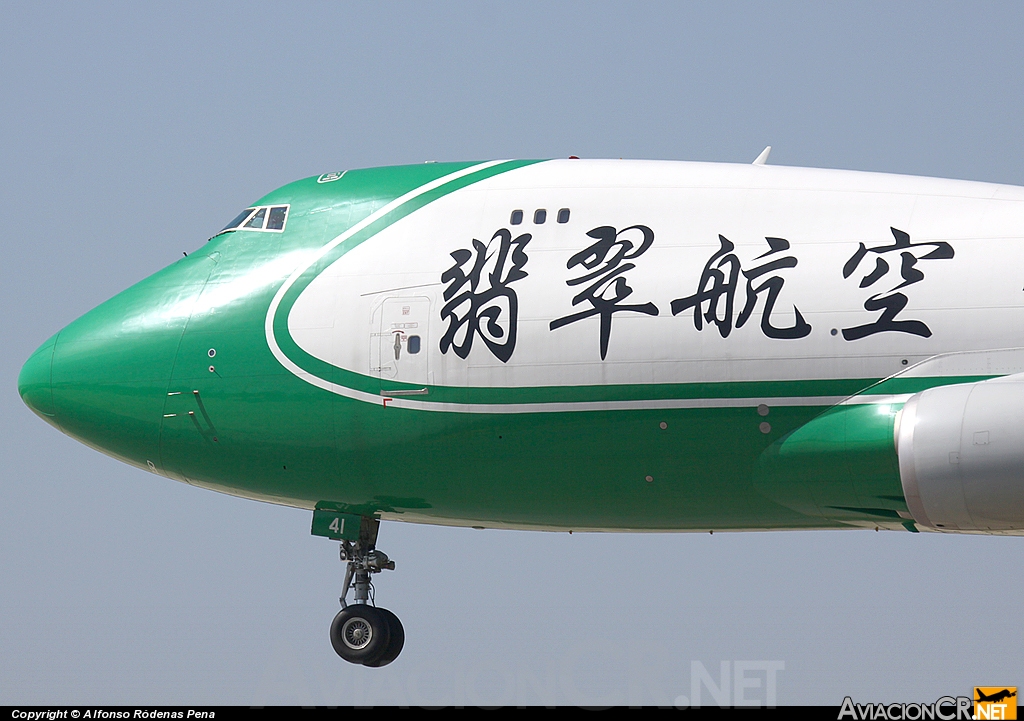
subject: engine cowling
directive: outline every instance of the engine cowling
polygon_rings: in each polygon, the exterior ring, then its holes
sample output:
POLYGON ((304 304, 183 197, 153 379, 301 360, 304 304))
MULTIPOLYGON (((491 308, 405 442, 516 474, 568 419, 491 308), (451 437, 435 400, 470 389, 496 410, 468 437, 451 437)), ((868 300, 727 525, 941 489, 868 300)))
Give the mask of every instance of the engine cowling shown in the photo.
POLYGON ((937 387, 916 394, 908 400, 898 418, 895 432, 901 482, 909 510, 918 524, 938 531, 1024 535, 1024 373, 980 382, 937 387))

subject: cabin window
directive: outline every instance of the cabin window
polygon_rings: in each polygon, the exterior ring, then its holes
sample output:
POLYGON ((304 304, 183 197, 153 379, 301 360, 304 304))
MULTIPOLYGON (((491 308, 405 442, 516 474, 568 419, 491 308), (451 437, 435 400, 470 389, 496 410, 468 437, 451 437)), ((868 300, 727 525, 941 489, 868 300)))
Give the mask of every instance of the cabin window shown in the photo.
POLYGON ((545 223, 547 214, 546 209, 536 209, 534 216, 534 223, 539 225, 545 223))
POLYGON ((511 212, 510 223, 512 225, 518 225, 522 223, 523 219, 523 211, 518 209, 511 212))
POLYGON ((243 227, 247 229, 263 229, 264 222, 267 210, 267 208, 260 208, 247 223, 245 223, 243 227))
POLYGON ((417 354, 421 348, 421 337, 417 335, 410 335, 407 340, 407 352, 410 354, 417 354))
POLYGON ((227 225, 223 229, 221 232, 236 228, 251 215, 255 208, 247 208, 236 217, 227 225))
POLYGON ((564 224, 568 222, 570 214, 570 210, 567 208, 563 208, 558 211, 557 218, 557 223, 564 224))
POLYGON ((269 216, 266 227, 267 230, 283 230, 287 213, 287 206, 277 206, 270 208, 269 216))

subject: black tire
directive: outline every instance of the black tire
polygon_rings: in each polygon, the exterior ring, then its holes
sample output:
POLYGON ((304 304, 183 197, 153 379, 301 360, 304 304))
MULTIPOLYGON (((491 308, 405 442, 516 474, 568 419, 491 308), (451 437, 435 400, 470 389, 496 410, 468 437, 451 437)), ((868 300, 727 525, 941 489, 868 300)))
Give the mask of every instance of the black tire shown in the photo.
POLYGON ((377 608, 363 604, 355 604, 340 611, 332 622, 330 636, 333 648, 340 657, 351 663, 360 664, 371 663, 379 659, 390 646, 390 625, 387 618, 377 608))
POLYGON ((405 638, 404 629, 398 617, 392 611, 382 608, 377 609, 385 618, 389 627, 390 637, 388 646, 381 656, 374 661, 364 663, 363 665, 370 667, 381 667, 387 665, 396 659, 404 646, 404 642, 405 638))

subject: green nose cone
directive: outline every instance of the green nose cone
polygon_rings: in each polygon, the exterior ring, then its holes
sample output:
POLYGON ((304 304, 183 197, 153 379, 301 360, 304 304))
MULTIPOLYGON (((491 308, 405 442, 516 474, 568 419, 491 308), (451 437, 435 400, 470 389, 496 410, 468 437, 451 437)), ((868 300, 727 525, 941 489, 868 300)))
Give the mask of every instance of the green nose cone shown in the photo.
POLYGON ((30 357, 23 366, 18 378, 18 386, 20 395, 27 406, 34 412, 48 422, 55 424, 55 411, 52 392, 52 362, 54 349, 57 338, 56 333, 38 348, 30 357))
POLYGON ((98 450, 142 468, 153 468, 159 460, 159 438, 172 367, 187 319, 215 264, 208 258, 187 258, 145 279, 78 318, 45 343, 26 362, 19 375, 19 389, 25 403, 42 418, 66 434, 98 450))

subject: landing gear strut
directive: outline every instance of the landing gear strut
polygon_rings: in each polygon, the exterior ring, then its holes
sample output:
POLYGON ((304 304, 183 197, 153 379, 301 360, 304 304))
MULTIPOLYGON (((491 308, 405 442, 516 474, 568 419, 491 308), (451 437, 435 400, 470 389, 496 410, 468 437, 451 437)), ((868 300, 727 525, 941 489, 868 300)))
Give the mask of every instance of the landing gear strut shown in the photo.
POLYGON ((395 564, 382 552, 375 549, 379 520, 363 516, 358 541, 341 540, 340 559, 347 564, 340 600, 342 608, 331 624, 330 638, 335 651, 346 661, 371 667, 385 666, 395 660, 403 648, 405 636, 401 621, 390 611, 373 605, 371 575, 386 570, 394 570, 395 564), (354 590, 353 603, 349 604, 346 599, 350 590, 354 590))

